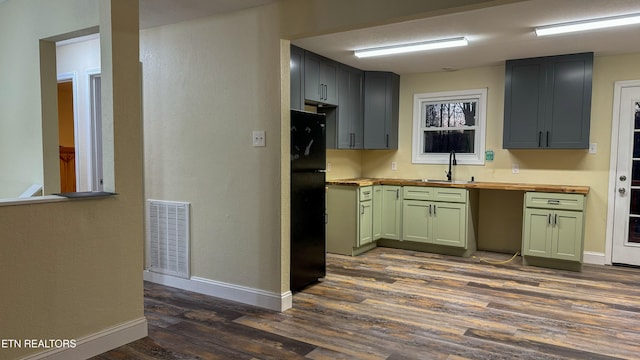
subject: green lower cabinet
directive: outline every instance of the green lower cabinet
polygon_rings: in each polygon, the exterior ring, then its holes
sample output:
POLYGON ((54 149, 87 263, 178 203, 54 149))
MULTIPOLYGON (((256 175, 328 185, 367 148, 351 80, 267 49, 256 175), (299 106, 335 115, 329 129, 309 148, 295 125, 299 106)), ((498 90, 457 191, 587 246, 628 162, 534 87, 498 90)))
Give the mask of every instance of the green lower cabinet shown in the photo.
POLYGON ((584 196, 575 194, 526 193, 525 198, 523 228, 522 254, 525 258, 525 263, 542 266, 566 268, 570 270, 579 270, 582 262, 584 221, 584 196), (557 260, 566 261, 571 263, 557 262, 557 260))
POLYGON ((333 185, 327 186, 326 195, 326 211, 327 215, 326 232, 326 244, 327 252, 332 253, 353 256, 374 248, 376 244, 373 238, 373 220, 374 206, 373 199, 374 195, 372 186, 362 187, 333 185))
POLYGON ((573 261, 581 261, 582 253, 583 212, 575 211, 555 210, 551 211, 546 209, 525 208, 525 214, 524 233, 522 254, 526 255, 573 261))
POLYGON ((466 247, 467 232, 466 211, 466 203, 456 203, 438 202, 414 200, 404 200, 403 207, 403 240, 421 242, 456 247, 466 247))
POLYGON ((385 185, 381 187, 381 199, 380 214, 380 218, 381 230, 380 238, 383 238, 395 240, 401 240, 402 226, 402 186, 395 186, 385 185))

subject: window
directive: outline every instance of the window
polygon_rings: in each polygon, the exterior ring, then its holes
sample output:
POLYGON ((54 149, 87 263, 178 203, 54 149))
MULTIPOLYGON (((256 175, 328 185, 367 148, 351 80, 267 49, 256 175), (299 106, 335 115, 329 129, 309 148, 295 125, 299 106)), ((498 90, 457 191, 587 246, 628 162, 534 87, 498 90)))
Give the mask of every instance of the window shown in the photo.
POLYGON ((455 151, 457 162, 461 164, 484 164, 486 109, 487 89, 474 89, 472 90, 414 94, 413 145, 412 162, 418 164, 448 164, 450 151, 455 151))

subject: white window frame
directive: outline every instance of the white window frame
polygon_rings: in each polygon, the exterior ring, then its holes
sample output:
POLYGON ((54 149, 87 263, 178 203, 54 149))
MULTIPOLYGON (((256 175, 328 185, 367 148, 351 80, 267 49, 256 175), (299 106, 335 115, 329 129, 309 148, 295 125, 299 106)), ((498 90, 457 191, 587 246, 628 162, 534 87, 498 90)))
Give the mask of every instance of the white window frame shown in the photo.
POLYGON ((475 130, 474 148, 474 153, 462 154, 456 154, 456 159, 458 164, 472 165, 484 165, 486 118, 487 88, 465 90, 414 94, 413 125, 413 130, 412 163, 417 164, 448 164, 449 160, 449 153, 423 153, 424 145, 424 131, 423 122, 424 110, 426 105, 440 102, 462 102, 477 101, 476 125, 461 127, 461 129, 471 129, 475 130))

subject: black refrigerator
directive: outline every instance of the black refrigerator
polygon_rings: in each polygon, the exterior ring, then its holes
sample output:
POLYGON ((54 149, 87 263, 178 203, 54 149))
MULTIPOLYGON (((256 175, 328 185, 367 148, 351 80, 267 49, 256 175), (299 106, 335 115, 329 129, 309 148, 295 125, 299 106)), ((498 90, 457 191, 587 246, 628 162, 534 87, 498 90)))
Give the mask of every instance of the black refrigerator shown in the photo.
POLYGON ((291 110, 291 221, 290 282, 292 291, 300 290, 326 276, 325 211, 325 176, 326 150, 325 115, 295 110, 291 110))

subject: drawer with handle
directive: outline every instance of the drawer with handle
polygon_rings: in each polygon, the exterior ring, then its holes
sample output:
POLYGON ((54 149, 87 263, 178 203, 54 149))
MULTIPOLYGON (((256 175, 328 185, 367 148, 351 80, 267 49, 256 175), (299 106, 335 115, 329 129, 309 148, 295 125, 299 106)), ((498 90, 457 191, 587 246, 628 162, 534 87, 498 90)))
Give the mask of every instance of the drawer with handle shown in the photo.
POLYGON ((527 192, 525 195, 525 207, 532 208, 557 209, 583 211, 584 209, 584 195, 578 194, 552 193, 534 192, 527 192))
POLYGON ((359 190, 359 201, 363 201, 372 200, 373 194, 373 187, 371 186, 366 186, 364 187, 360 187, 359 190))

